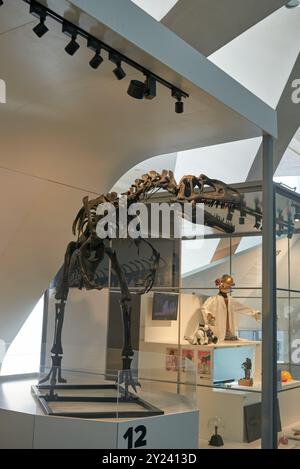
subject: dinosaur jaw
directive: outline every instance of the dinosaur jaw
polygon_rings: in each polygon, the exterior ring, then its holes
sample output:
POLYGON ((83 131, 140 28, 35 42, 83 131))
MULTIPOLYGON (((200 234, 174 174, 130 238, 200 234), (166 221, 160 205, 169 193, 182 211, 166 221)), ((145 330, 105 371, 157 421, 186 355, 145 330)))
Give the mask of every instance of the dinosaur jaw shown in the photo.
POLYGON ((235 226, 231 223, 223 219, 219 216, 215 214, 211 214, 211 213, 205 210, 204 211, 204 225, 217 229, 222 232, 230 234, 234 233, 235 229, 235 226))
MULTIPOLYGON (((217 208, 233 210, 233 204, 222 204, 215 201, 206 201, 205 206, 207 209, 200 207, 200 215, 202 211, 202 217, 199 218, 199 211, 197 210, 196 203, 193 203, 193 207, 192 211, 184 211, 183 218, 192 223, 196 225, 200 225, 208 226, 219 231, 230 234, 235 232, 235 226, 229 221, 222 217, 222 214, 212 213, 208 208, 215 207, 217 208)), ((186 202, 180 201, 180 204, 184 205, 186 202)))

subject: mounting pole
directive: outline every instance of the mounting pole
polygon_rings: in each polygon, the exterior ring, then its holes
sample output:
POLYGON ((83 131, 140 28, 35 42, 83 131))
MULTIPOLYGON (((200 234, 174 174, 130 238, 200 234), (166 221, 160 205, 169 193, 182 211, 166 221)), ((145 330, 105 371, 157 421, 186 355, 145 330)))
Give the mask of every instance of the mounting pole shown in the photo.
POLYGON ((275 193, 273 181, 273 169, 274 139, 269 135, 263 135, 263 179, 262 183, 263 193, 263 210, 262 265, 262 408, 261 412, 262 434, 262 449, 277 449, 277 347, 277 322, 276 299, 276 259, 275 255, 276 245, 275 200, 275 193))

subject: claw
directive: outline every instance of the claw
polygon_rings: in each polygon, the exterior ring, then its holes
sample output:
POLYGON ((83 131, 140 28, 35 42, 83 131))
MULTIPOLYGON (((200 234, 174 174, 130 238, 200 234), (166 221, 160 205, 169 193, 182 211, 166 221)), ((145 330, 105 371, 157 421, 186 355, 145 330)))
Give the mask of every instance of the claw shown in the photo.
POLYGON ((126 401, 135 399, 135 396, 132 396, 129 391, 129 387, 131 387, 136 394, 138 392, 137 387, 141 388, 141 384, 136 380, 133 378, 131 370, 124 370, 120 373, 119 380, 117 383, 120 387, 123 383, 124 387, 121 388, 122 395, 123 394, 121 399, 126 401))
POLYGON ((61 377, 59 378, 58 379, 58 383, 67 383, 67 380, 61 377))

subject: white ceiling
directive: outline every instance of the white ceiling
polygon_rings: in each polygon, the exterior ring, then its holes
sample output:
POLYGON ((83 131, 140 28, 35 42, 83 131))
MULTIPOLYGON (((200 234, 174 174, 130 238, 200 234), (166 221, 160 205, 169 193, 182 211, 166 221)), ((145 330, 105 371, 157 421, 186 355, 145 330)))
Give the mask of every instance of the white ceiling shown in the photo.
MULTIPOLYGON (((259 22, 285 4, 286 0, 183 0, 179 0, 167 15, 162 19, 162 23, 191 45, 202 53, 207 56, 211 54, 240 35, 248 29, 259 22)), ((147 3, 164 3, 164 0, 155 2, 155 0, 147 3)))
POLYGON ((154 18, 159 21, 164 17, 177 2, 179 0, 132 0, 137 6, 141 8, 154 18))
POLYGON ((11 0, 1 7, 0 26, 0 50, 1 78, 5 79, 7 86, 7 104, 0 107, 1 126, 0 131, 1 152, 0 166, 96 192, 109 189, 118 178, 139 161, 157 155, 249 137, 256 136, 258 132, 256 128, 223 105, 184 80, 182 84, 191 94, 191 99, 186 100, 185 113, 177 116, 174 111, 174 100, 163 86, 158 86, 158 96, 156 100, 140 102, 129 97, 126 92, 130 78, 141 76, 126 66, 128 77, 119 83, 112 74, 113 65, 106 60, 97 72, 87 66, 92 54, 81 39, 81 49, 72 58, 65 53, 64 48, 68 40, 61 32, 59 25, 52 20, 47 21, 51 31, 39 40, 31 30, 35 23, 28 11, 28 5, 19 0, 11 0))
POLYGON ((291 142, 280 163, 275 174, 278 177, 283 176, 300 177, 300 128, 291 142))
POLYGON ((283 7, 257 24, 211 55, 209 59, 258 96, 265 102, 275 109, 278 103, 300 51, 300 7, 292 9, 283 7))
POLYGON ((114 185, 111 190, 119 193, 123 193, 127 191, 134 182, 136 178, 138 178, 150 171, 154 170, 160 173, 165 169, 172 170, 174 173, 177 159, 177 153, 170 153, 172 154, 162 155, 150 158, 139 163, 135 166, 129 169, 114 185))

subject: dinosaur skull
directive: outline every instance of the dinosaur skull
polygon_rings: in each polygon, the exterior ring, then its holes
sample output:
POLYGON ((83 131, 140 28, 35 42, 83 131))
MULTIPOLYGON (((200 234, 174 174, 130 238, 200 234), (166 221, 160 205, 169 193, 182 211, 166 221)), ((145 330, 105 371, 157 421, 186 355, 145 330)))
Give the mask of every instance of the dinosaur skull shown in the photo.
POLYGON ((191 175, 183 176, 179 183, 179 190, 177 196, 178 200, 194 201, 196 203, 204 203, 211 206, 215 204, 218 208, 220 204, 222 209, 228 206, 233 206, 238 207, 240 203, 240 193, 221 181, 215 179, 211 179, 202 174, 198 177, 191 175))

